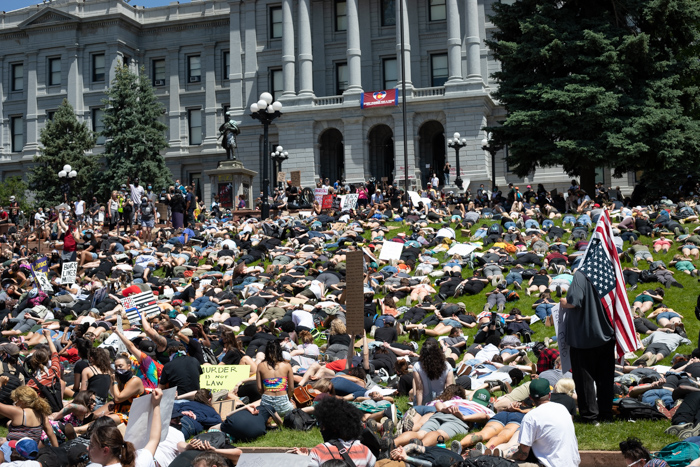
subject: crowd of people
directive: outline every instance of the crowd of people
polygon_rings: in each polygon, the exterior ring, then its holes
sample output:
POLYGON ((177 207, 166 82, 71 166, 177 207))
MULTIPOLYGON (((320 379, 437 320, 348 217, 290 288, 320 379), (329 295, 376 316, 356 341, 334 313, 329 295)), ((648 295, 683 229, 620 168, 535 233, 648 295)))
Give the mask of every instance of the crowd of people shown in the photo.
MULTIPOLYGON (((596 425, 612 421, 615 414, 671 420, 668 433, 700 444, 700 351, 673 353, 691 343, 683 323, 688 310, 675 310, 664 300, 668 290, 697 275, 700 235, 687 227, 699 215, 692 200, 662 200, 658 205, 632 206, 620 191, 598 187, 591 198, 573 181, 567 193, 509 186, 507 193, 480 188, 452 194, 432 185, 418 193, 421 202, 409 203, 400 188, 368 182, 359 187, 331 186, 328 180, 318 182, 331 193, 359 193, 357 206, 350 210, 326 210, 314 205, 309 215, 299 216, 299 190, 290 183, 273 198, 273 218, 262 220, 222 208, 216 199, 208 209, 196 200, 194 186, 174 185, 157 196, 151 186, 130 179, 104 203, 80 200, 36 213, 33 223, 10 229, 3 244, 0 301, 0 416, 9 420, 7 438, 0 440, 0 460, 11 465, 234 466, 242 454, 235 444, 260 438, 271 430, 318 426, 324 441, 314 447, 294 447, 290 452, 308 457, 309 466, 438 465, 496 465, 495 458, 548 467, 576 466, 581 463, 573 420, 596 425), (611 216, 636 330, 645 348, 616 363, 608 385, 582 371, 592 366, 572 353, 572 371, 564 371, 553 319, 559 306, 589 313, 577 270, 594 226, 602 214, 611 216), (364 335, 348 335, 346 312, 347 253, 363 251, 364 335), (152 415, 144 448, 124 439, 134 400, 150 395, 152 415), (200 376, 207 365, 245 365, 244 380, 216 392, 200 385, 200 376), (130 314, 123 299, 152 292, 157 310, 145 315, 130 314), (160 417, 164 390, 176 390, 171 416, 160 417), (386 261, 378 259, 389 241, 402 244, 400 256, 386 261), (38 280, 36 266, 42 256, 35 244, 46 251, 47 285, 38 280), (77 261, 75 282, 61 283, 63 264, 77 261), (517 306, 525 295, 533 297, 531 307, 517 306), (679 251, 667 265, 662 259, 671 249, 679 251)), ((626 459, 637 467, 664 465, 633 438, 620 447, 626 459)), ((602 316, 590 335, 613 345, 602 316)))

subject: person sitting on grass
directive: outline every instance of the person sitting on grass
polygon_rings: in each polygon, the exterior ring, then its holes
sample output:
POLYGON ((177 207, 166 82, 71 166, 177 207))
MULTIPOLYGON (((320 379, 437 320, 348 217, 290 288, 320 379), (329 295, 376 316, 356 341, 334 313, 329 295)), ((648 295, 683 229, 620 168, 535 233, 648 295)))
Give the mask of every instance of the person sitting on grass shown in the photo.
MULTIPOLYGON (((648 449, 644 447, 641 441, 636 438, 630 437, 618 444, 625 460, 629 467, 668 467, 669 465, 665 460, 659 459, 654 459, 648 449)), ((693 463, 689 465, 700 465, 693 463)))

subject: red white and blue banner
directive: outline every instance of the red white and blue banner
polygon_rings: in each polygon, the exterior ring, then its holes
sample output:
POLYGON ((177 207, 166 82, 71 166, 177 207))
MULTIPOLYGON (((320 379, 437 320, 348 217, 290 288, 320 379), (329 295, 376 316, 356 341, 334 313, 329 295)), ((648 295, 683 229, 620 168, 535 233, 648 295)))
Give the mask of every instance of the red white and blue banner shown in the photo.
POLYGON ((372 107, 387 106, 397 106, 399 99, 399 93, 397 88, 394 89, 363 93, 361 100, 361 109, 372 107))

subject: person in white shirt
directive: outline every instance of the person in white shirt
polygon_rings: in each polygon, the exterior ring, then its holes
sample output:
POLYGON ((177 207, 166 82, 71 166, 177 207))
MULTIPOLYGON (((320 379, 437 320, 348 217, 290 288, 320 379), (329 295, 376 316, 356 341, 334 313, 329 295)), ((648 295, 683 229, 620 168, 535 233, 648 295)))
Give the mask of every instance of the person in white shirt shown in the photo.
POLYGON ((431 184, 436 190, 439 185, 439 177, 438 179, 437 174, 434 173, 431 179, 431 184))
POLYGON ((516 452, 512 456, 513 460, 531 462, 548 467, 577 467, 580 463, 580 458, 575 430, 571 415, 563 404, 550 402, 550 389, 549 382, 543 378, 539 378, 532 381, 530 385, 530 396, 533 400, 536 407, 525 415, 521 423, 519 445, 516 452))
POLYGON ((76 217, 79 223, 82 223, 84 219, 85 207, 85 202, 80 198, 82 197, 78 196, 78 200, 74 203, 74 208, 76 217))

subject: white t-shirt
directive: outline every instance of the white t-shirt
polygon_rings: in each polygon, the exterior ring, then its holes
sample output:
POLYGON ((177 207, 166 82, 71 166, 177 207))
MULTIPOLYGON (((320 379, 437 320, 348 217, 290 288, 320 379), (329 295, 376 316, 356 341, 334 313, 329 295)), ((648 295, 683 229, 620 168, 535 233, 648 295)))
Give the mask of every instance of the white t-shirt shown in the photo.
POLYGON ((186 441, 182 432, 172 427, 169 427, 165 440, 161 441, 158 446, 154 457, 159 466, 168 466, 180 453, 177 448, 177 443, 186 441))
POLYGON ((136 186, 130 183, 129 188, 130 186, 131 197, 134 204, 137 205, 141 203, 141 198, 145 191, 143 186, 139 185, 140 186, 136 186))
POLYGON ((292 315, 292 319, 296 326, 304 327, 308 329, 313 329, 315 328, 312 314, 303 310, 295 310, 292 315))
POLYGON ((84 213, 85 206, 85 202, 81 200, 76 202, 75 203, 75 214, 78 215, 83 215, 84 213))
POLYGON ((442 227, 444 228, 439 229, 436 234, 436 237, 441 237, 455 239, 456 235, 454 229, 448 227, 446 228, 442 227))
MULTIPOLYGON (((155 467, 155 464, 153 456, 150 451, 145 449, 141 449, 136 451, 135 467, 155 467)), ((96 463, 91 463, 86 467, 122 467, 121 463, 117 463, 104 466, 100 464, 96 463)))
POLYGON ((522 421, 519 440, 520 444, 530 446, 535 456, 547 467, 577 467, 580 463, 580 458, 575 430, 571 416, 564 405, 550 402, 546 402, 526 414, 522 421))

